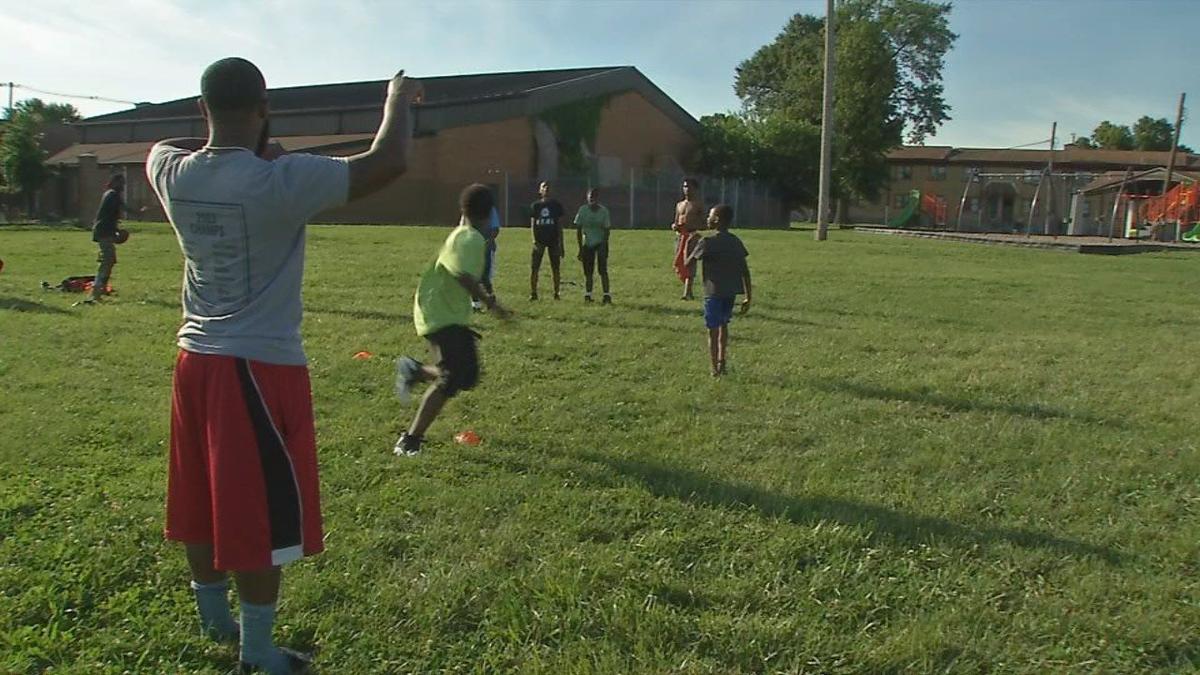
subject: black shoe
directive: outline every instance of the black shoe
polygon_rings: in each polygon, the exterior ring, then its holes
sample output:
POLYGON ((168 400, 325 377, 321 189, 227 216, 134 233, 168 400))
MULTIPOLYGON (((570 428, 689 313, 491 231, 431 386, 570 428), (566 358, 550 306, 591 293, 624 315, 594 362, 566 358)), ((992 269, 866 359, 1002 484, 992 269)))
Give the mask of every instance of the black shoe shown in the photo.
POLYGON ((585 303, 592 303, 593 301, 592 294, 590 293, 585 293, 583 297, 585 303))
MULTIPOLYGON (((288 674, 300 674, 309 672, 312 662, 312 656, 282 647, 276 647, 287 657, 288 663, 288 674)), ((258 666, 240 661, 237 673, 241 674, 256 673, 263 673, 267 672, 258 666)))
POLYGON ((393 450, 394 455, 401 457, 409 457, 419 455, 421 451, 422 437, 410 435, 408 432, 403 432, 395 444, 393 450))
POLYGON ((609 305, 613 304, 613 302, 610 294, 604 293, 601 304, 605 305, 609 305))
POLYGON ((555 292, 553 296, 554 301, 555 300, 559 300, 560 298, 560 294, 557 292, 555 292))
POLYGON ((531 292, 529 298, 530 301, 534 301, 538 300, 538 294, 535 292, 531 292))

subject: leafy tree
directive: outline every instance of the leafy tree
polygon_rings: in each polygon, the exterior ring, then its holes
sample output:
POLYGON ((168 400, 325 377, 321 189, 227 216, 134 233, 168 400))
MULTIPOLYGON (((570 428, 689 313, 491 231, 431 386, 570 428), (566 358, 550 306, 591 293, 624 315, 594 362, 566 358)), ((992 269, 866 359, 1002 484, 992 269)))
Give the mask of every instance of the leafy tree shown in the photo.
MULTIPOLYGON (((1101 122, 1095 129, 1091 139, 1080 137, 1074 142, 1077 146, 1085 148, 1127 150, 1170 151, 1174 137, 1174 126, 1165 118, 1152 118, 1148 116, 1143 116, 1134 123, 1132 129, 1126 125, 1118 125, 1106 120, 1101 122)), ((1195 152, 1189 147, 1181 143, 1178 150, 1189 153, 1195 152)))
POLYGON ((12 117, 15 118, 23 114, 32 116, 42 123, 72 123, 80 120, 81 116, 78 110, 71 104, 47 103, 38 98, 31 98, 14 104, 12 117))
POLYGON ((1092 139, 1096 146, 1101 149, 1118 150, 1134 150, 1134 136, 1127 125, 1117 125, 1105 119, 1093 130, 1092 139))
MULTIPOLYGON (((949 118, 949 106, 944 102, 941 72, 945 56, 957 37, 948 29, 949 4, 922 0, 845 0, 838 5, 835 103, 834 191, 839 197, 875 198, 888 179, 886 153, 907 138, 918 144, 949 118)), ((736 67, 735 91, 743 100, 745 121, 752 127, 763 126, 753 134, 763 142, 771 138, 793 151, 807 145, 808 130, 820 128, 822 109, 824 18, 797 13, 774 40, 736 67), (802 135, 796 143, 772 132, 786 127, 802 135)), ((795 175, 811 176, 812 185, 793 185, 792 195, 816 194, 817 155, 806 158, 812 167, 795 175)), ((759 153, 774 153, 772 162, 756 164, 760 172, 768 165, 796 167, 794 162, 778 162, 784 156, 778 149, 763 146, 759 153)), ((785 177, 778 177, 783 184, 792 182, 785 177)))
POLYGON ((45 153, 40 144, 39 119, 33 115, 17 112, 5 126, 3 136, 0 140, 0 171, 3 175, 6 191, 23 195, 26 200, 27 210, 32 216, 34 195, 50 175, 44 163, 45 153))
POLYGON ((1174 129, 1172 124, 1165 118, 1154 119, 1148 116, 1143 116, 1135 122, 1132 130, 1134 142, 1134 147, 1140 150, 1159 151, 1170 151, 1174 138, 1174 129))
POLYGON ((1084 149, 1096 149, 1097 147, 1088 136, 1078 136, 1073 142, 1074 146, 1084 149))

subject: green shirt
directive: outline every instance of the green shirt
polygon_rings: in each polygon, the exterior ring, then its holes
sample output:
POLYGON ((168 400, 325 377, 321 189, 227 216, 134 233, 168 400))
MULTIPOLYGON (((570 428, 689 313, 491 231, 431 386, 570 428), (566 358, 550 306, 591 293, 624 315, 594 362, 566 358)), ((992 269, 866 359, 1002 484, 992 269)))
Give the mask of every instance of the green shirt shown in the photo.
POLYGON ((607 240, 611 224, 608 209, 601 205, 594 211, 586 204, 579 208, 573 223, 581 229, 583 237, 583 245, 589 248, 598 246, 607 240))
POLYGON ((418 335, 427 336, 444 328, 455 325, 467 326, 472 312, 470 293, 458 282, 457 277, 464 274, 477 280, 483 275, 486 242, 483 236, 468 223, 463 223, 454 229, 447 238, 435 263, 423 273, 414 301, 414 324, 418 335))

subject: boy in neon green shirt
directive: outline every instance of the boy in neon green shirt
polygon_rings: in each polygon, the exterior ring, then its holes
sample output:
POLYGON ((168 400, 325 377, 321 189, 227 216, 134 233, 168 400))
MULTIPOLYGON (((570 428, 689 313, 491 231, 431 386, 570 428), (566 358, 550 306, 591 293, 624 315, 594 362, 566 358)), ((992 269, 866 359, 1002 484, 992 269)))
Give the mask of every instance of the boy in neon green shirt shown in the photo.
POLYGON ((427 391, 412 423, 394 445, 394 454, 405 457, 419 454, 425 432, 440 412, 446 401, 461 391, 469 390, 478 382, 479 366, 476 344, 477 334, 468 327, 472 312, 471 299, 483 300, 489 309, 503 320, 511 316, 481 284, 487 247, 486 232, 495 197, 485 185, 473 184, 464 189, 460 197, 461 223, 449 234, 434 264, 424 272, 414 299, 414 323, 417 333, 429 341, 437 365, 425 365, 406 355, 397 362, 397 393, 403 402, 409 399, 412 387, 418 382, 435 382, 427 391))
POLYGON ((586 288, 584 298, 585 302, 592 302, 593 278, 593 270, 598 268, 603 290, 603 304, 612 304, 608 272, 609 237, 611 222, 608 209, 598 203, 598 189, 590 188, 587 194, 587 203, 579 208, 574 220, 576 226, 577 242, 579 248, 578 259, 582 262, 586 288))

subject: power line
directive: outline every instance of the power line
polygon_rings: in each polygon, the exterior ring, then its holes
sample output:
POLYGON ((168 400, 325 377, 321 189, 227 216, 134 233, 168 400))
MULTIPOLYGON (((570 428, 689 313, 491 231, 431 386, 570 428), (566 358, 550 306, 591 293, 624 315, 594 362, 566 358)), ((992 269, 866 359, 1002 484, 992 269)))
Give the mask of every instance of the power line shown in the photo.
POLYGON ((136 102, 91 95, 82 95, 48 91, 26 85, 15 83, 5 83, 12 88, 22 89, 39 94, 56 97, 95 101, 136 106, 136 102))

